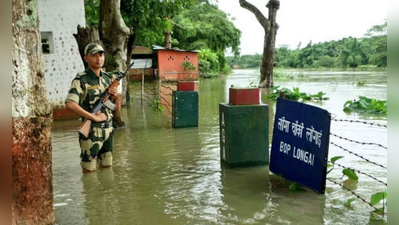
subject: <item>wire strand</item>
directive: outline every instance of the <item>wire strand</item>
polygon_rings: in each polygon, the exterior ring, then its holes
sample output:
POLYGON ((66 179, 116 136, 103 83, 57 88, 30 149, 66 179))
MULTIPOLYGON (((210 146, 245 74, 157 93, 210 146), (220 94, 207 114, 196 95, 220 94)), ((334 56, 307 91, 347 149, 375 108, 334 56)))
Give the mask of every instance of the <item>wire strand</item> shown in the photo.
POLYGON ((357 123, 358 123, 374 126, 383 127, 387 128, 387 125, 383 124, 374 123, 365 121, 354 120, 338 119, 331 119, 332 121, 341 122, 357 123))
POLYGON ((341 139, 344 140, 355 143, 363 145, 372 145, 387 149, 387 147, 380 144, 374 143, 369 143, 357 141, 346 138, 338 135, 334 134, 331 133, 330 135, 341 139))
POLYGON ((329 143, 339 148, 356 156, 363 159, 364 160, 370 163, 386 169, 388 168, 384 166, 377 163, 373 162, 368 159, 367 159, 364 157, 345 148, 332 142, 329 143))

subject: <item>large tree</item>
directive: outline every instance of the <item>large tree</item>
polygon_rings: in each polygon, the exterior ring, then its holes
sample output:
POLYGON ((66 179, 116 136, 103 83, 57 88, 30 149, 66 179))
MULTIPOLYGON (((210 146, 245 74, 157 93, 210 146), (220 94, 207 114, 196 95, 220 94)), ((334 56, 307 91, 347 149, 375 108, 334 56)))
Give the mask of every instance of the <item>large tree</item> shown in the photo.
POLYGON ((240 5, 254 14, 256 18, 263 28, 265 33, 264 38, 264 42, 262 62, 260 69, 261 78, 259 85, 260 88, 269 87, 273 87, 273 71, 274 57, 276 37, 278 26, 276 22, 276 15, 279 8, 280 4, 279 0, 269 0, 266 6, 268 9, 269 18, 265 17, 260 10, 250 3, 245 0, 239 0, 240 5))
POLYGON ((212 4, 202 3, 203 4, 198 4, 185 10, 173 19, 174 26, 173 31, 174 31, 173 35, 176 39, 176 46, 183 49, 190 50, 201 50, 208 49, 217 54, 221 70, 226 63, 224 52, 230 48, 235 55, 239 55, 240 51, 239 47, 240 43, 241 31, 236 28, 225 12, 219 10, 217 6, 212 4))
POLYGON ((129 47, 136 46, 141 46, 152 47, 152 45, 156 45, 163 44, 164 40, 164 33, 172 30, 173 23, 171 20, 183 10, 190 7, 197 2, 194 0, 175 0, 171 1, 149 0, 121 0, 121 11, 124 19, 128 25, 134 28, 134 32, 130 37, 129 47))
POLYGON ((12 32, 13 36, 12 57, 12 175, 12 224, 53 224, 54 220, 52 174, 52 165, 51 126, 52 122, 51 107, 46 97, 45 82, 44 72, 42 63, 41 40, 38 24, 37 0, 24 1, 12 0, 12 32))

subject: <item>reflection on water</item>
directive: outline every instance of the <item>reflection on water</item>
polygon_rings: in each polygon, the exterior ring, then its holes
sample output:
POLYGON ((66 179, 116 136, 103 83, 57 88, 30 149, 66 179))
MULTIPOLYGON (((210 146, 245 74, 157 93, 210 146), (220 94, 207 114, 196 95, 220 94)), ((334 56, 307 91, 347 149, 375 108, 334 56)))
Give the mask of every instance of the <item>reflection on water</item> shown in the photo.
MULTIPOLYGON (((327 181, 326 195, 319 195, 309 190, 297 193, 292 192, 288 189, 290 182, 270 173, 268 166, 229 169, 222 166, 219 160, 219 103, 228 101, 228 89, 231 85, 244 87, 259 82, 255 70, 236 70, 232 75, 218 79, 200 81, 199 128, 171 129, 171 115, 167 113, 160 113, 146 104, 143 108, 136 99, 132 102, 131 107, 123 109, 123 114, 127 127, 115 131, 114 167, 102 169, 90 174, 82 174, 79 164, 79 149, 76 131, 80 121, 71 121, 55 122, 52 135, 53 149, 54 199, 57 224, 324 224, 364 224, 369 222, 371 208, 360 201, 354 201, 349 209, 341 203, 354 196, 340 187, 327 181)), ((311 93, 326 92, 330 100, 320 103, 309 103, 329 110, 335 118, 367 120, 386 124, 386 117, 343 113, 342 109, 345 102, 360 95, 386 100, 386 72, 316 72, 312 71, 306 79, 286 81, 275 81, 276 85, 289 88, 299 87, 301 91, 311 93), (366 85, 358 88, 355 82, 359 79, 367 79, 366 85)), ((354 140, 379 143, 387 146, 387 133, 385 129, 349 123, 332 122, 331 132, 354 140)), ((346 155, 339 163, 355 168, 387 182, 387 170, 366 163, 362 160, 330 145, 329 156, 346 155)), ((379 164, 387 165, 387 151, 373 146, 359 146, 331 136, 331 140, 379 164)), ((375 192, 386 190, 384 186, 367 177, 359 175, 359 182, 343 181, 345 186, 367 199, 375 192)), ((275 103, 264 100, 269 105, 270 125, 269 131, 271 140, 275 103)), ((339 179, 343 173, 338 169, 328 175, 339 179)), ((265 89, 260 92, 262 96, 270 93, 271 89, 265 89)), ((290 71, 290 73, 307 73, 302 71, 290 71)))

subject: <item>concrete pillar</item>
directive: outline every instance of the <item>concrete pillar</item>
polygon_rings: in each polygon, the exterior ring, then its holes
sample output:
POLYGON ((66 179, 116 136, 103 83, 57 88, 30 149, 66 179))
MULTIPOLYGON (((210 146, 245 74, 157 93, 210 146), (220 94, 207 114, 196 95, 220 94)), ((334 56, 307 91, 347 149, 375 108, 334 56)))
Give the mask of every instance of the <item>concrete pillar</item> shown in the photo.
POLYGON ((173 91, 172 98, 173 98, 172 107, 173 107, 172 112, 172 125, 174 128, 193 127, 198 127, 199 113, 199 101, 198 86, 198 82, 194 81, 179 81, 177 85, 177 91, 173 91))
POLYGON ((261 165, 265 165, 269 163, 269 106, 264 104, 259 104, 259 88, 230 88, 229 104, 223 103, 219 104, 220 134, 220 153, 221 161, 231 167, 242 166, 261 165))

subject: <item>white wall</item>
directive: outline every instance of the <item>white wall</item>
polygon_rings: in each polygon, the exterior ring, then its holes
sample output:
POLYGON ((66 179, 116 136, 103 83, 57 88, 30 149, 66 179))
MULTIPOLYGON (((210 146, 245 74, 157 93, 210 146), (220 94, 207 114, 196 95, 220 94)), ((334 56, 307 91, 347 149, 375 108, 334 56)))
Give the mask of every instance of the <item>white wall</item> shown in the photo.
POLYGON ((84 66, 80 56, 78 46, 73 34, 77 34, 77 25, 85 26, 84 0, 38 0, 38 7, 40 26, 40 32, 52 32, 53 42, 54 46, 53 53, 47 54, 43 54, 43 61, 45 72, 46 87, 48 100, 52 103, 53 107, 63 107, 65 99, 68 93, 72 79, 75 77, 78 72, 84 71, 84 66))

